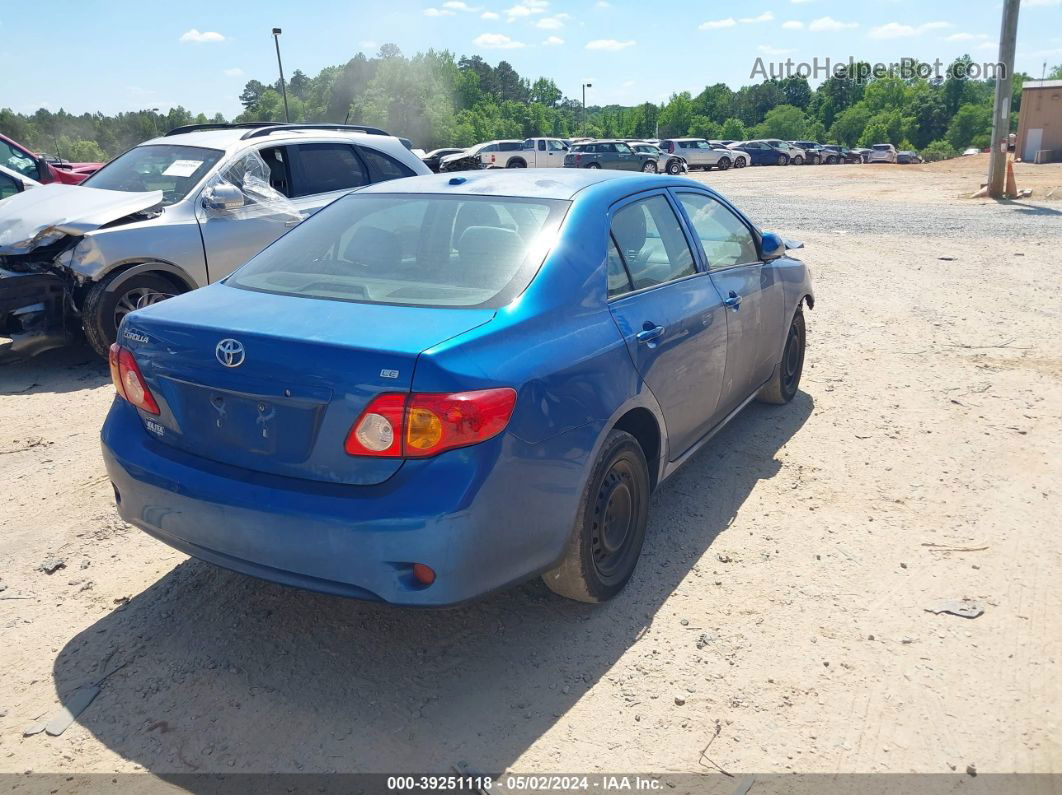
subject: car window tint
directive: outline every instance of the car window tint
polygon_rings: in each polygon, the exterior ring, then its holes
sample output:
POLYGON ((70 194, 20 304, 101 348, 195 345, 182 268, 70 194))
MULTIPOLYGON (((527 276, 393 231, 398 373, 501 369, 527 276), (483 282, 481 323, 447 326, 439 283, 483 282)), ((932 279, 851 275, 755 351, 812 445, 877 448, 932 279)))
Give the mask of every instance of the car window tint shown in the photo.
POLYGON ((299 144, 300 177, 295 187, 295 196, 304 196, 354 188, 368 184, 369 180, 362 163, 355 153, 354 148, 348 144, 332 143, 299 144))
POLYGON ((613 145, 614 150, 619 153, 624 154, 624 153, 628 154, 632 152, 631 148, 627 144, 623 143, 618 143, 613 145))
POLYGON ((710 269, 717 269, 759 261, 756 244, 747 226, 726 207, 719 202, 705 195, 681 192, 678 197, 686 212, 703 247, 710 269))
POLYGON ((388 155, 366 146, 360 146, 359 151, 369 170, 369 177, 372 182, 377 182, 406 177, 416 175, 413 170, 388 155))
POLYGON ((607 277, 607 292, 609 299, 629 292, 632 288, 630 278, 623 261, 614 241, 610 235, 608 242, 607 277))
POLYGON ((537 151, 546 151, 546 140, 539 140, 537 143, 537 151))
POLYGON ((655 196, 623 206, 613 216, 612 231, 630 275, 635 290, 642 289, 696 273, 693 258, 677 217, 664 196, 655 196))
POLYGON ((552 151, 565 151, 565 147, 561 141, 550 140, 548 143, 549 149, 552 151))

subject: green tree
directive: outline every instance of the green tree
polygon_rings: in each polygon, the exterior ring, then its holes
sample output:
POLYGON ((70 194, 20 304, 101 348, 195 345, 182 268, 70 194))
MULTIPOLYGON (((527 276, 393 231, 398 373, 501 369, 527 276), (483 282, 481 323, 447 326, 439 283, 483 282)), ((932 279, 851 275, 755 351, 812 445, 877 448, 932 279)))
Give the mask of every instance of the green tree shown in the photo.
POLYGON ((659 124, 661 136, 681 136, 686 134, 693 120, 694 108, 690 92, 682 92, 673 95, 660 113, 659 124))
POLYGON ((921 151, 922 157, 928 162, 932 162, 951 158, 957 156, 958 152, 951 145, 947 140, 936 140, 923 147, 921 151))
POLYGON ((720 138, 721 126, 707 116, 698 114, 693 117, 686 134, 693 137, 709 139, 716 139, 720 138))
POLYGON ((871 116, 870 112, 865 103, 859 102, 838 115, 830 129, 830 135, 831 139, 848 146, 854 146, 861 138, 871 116))
POLYGON ((76 140, 64 149, 64 157, 74 162, 100 162, 105 161, 107 157, 105 153, 95 141, 81 140, 76 140))
POLYGON ((991 131, 992 111, 990 107, 968 104, 960 107, 949 123, 945 138, 955 149, 962 149, 974 144, 974 140, 979 136, 989 136, 991 131))
POLYGON ((723 124, 720 136, 720 140, 728 140, 741 141, 747 138, 747 131, 741 120, 732 117, 727 119, 723 124))
POLYGON ((805 115, 800 109, 792 105, 784 104, 775 107, 768 111, 763 121, 756 129, 756 137, 767 138, 779 138, 783 140, 794 140, 799 139, 803 136, 807 122, 805 115))

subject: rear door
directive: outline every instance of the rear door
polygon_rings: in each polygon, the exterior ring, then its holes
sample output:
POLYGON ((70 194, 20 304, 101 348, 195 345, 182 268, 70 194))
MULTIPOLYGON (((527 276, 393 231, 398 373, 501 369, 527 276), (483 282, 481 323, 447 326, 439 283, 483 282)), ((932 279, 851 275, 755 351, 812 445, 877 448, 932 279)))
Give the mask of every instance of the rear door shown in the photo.
POLYGON ((652 191, 618 203, 611 210, 611 232, 608 248, 610 310, 624 339, 633 362, 660 405, 666 423, 670 460, 676 459, 709 429, 716 417, 726 359, 726 327, 720 296, 706 273, 697 268, 693 252, 674 207, 665 191, 652 191))
POLYGON ((684 189, 675 194, 696 237, 709 273, 726 307, 727 353, 720 405, 722 413, 729 412, 768 379, 781 354, 784 301, 782 285, 774 266, 760 260, 757 233, 732 208, 710 194, 684 189))
POLYGON ((369 169, 362 155, 354 145, 346 142, 322 142, 318 143, 305 143, 290 147, 293 151, 292 161, 294 181, 291 197, 302 218, 307 218, 321 208, 353 189, 371 183, 369 169))

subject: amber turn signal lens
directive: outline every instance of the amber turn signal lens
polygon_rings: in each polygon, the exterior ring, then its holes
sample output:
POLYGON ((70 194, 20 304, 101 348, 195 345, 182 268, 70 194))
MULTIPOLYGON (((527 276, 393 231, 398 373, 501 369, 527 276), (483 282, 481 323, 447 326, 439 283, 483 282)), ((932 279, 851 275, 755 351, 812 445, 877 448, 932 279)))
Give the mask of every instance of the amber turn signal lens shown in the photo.
POLYGON ((432 568, 424 564, 417 563, 412 566, 412 573, 415 580, 420 584, 426 586, 433 584, 436 578, 436 574, 432 568))

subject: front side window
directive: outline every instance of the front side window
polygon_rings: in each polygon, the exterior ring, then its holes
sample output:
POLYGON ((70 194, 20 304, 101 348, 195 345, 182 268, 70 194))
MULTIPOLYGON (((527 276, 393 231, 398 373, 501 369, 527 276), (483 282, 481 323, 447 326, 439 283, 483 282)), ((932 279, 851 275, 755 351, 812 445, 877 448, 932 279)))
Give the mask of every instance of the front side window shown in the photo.
POLYGON ((538 151, 546 151, 546 141, 544 140, 539 140, 537 143, 537 147, 538 151))
POLYGON ((756 243, 748 227, 726 207, 719 202, 702 194, 680 192, 678 197, 692 224, 695 232, 703 247, 710 271, 759 261, 756 243))
POLYGON ((333 202, 249 261, 225 282, 231 286, 257 291, 345 301, 418 306, 496 308, 507 304, 527 287, 545 257, 569 203, 565 201, 459 195, 394 195, 353 193, 333 202))
POLYGON ((164 206, 181 201, 215 165, 224 153, 220 150, 171 144, 152 144, 135 147, 104 166, 81 183, 86 187, 132 192, 162 190, 164 206))
POLYGON ((633 153, 631 149, 627 144, 623 143, 618 143, 613 145, 615 150, 619 153, 624 154, 628 154, 633 153))
POLYGON ((12 176, 4 172, 0 172, 0 200, 7 198, 21 192, 21 184, 12 176))
POLYGON ((635 290, 639 290, 691 275, 695 273, 694 260, 678 220, 667 199, 658 195, 625 205, 614 213, 612 224, 612 232, 635 290))
POLYGON ((562 141, 550 140, 548 143, 549 149, 551 151, 562 152, 567 150, 562 141))

